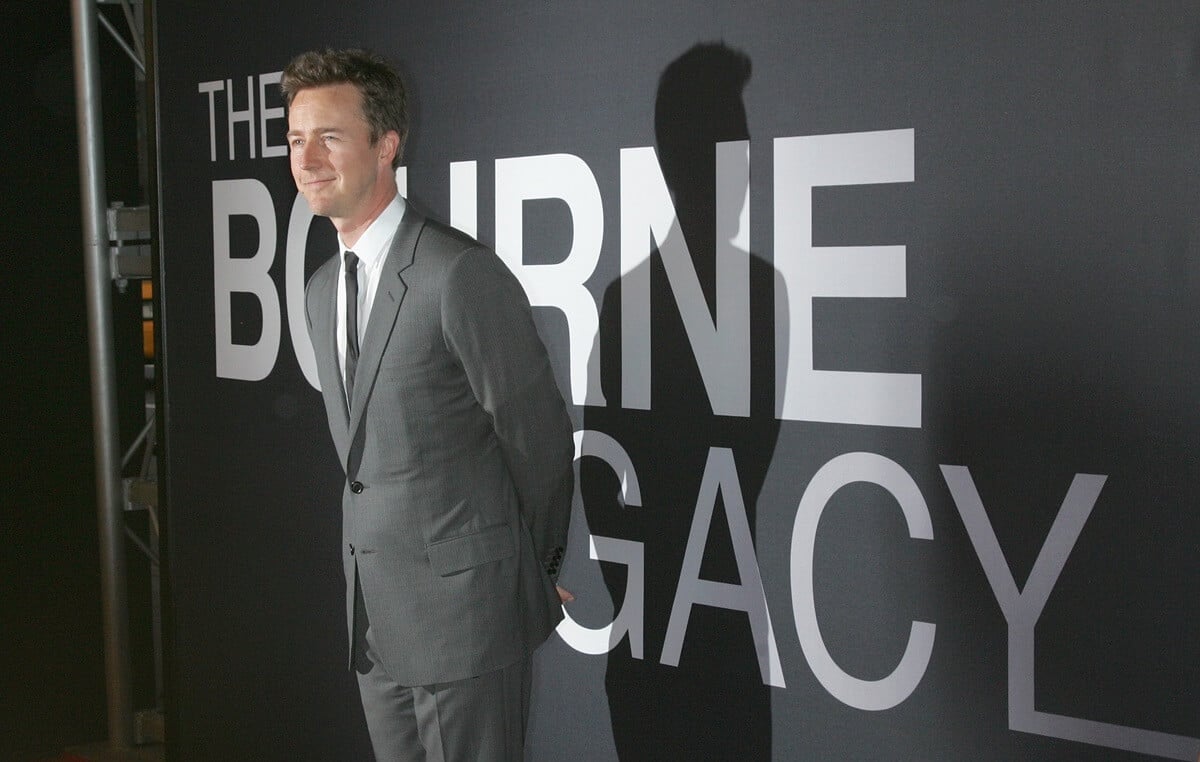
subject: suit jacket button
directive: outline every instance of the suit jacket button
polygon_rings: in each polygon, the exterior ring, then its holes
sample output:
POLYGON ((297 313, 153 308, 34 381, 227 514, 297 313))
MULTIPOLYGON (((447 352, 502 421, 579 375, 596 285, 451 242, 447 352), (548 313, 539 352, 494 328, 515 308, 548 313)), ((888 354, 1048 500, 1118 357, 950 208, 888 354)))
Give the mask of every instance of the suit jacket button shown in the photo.
POLYGON ((353 481, 350 485, 350 489, 352 493, 357 494, 361 494, 364 490, 364 486, 361 482, 357 481, 353 481))

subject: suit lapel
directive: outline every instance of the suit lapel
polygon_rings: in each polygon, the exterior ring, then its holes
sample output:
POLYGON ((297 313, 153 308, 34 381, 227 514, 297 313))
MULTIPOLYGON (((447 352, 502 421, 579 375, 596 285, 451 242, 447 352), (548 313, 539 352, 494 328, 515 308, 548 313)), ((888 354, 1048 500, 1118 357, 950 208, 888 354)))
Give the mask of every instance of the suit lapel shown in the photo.
POLYGON ((310 296, 314 305, 320 306, 311 311, 314 331, 312 337, 318 377, 335 446, 343 463, 348 450, 348 438, 349 416, 345 403, 343 378, 338 364, 336 339, 337 257, 333 257, 314 277, 310 296))
POLYGON ((356 370, 354 399, 349 413, 349 441, 353 441, 359 427, 378 374, 381 360, 390 337, 407 287, 401 273, 413 263, 416 244, 424 223, 424 217, 409 203, 395 234, 386 260, 381 271, 356 370))

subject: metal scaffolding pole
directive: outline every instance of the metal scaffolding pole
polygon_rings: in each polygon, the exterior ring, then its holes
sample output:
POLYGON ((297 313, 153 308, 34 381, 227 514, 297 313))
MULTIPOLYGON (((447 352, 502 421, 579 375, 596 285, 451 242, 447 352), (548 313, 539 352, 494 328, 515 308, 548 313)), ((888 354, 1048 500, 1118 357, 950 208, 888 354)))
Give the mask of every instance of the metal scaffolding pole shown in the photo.
POLYGON ((101 572, 109 745, 118 748, 130 748, 133 736, 133 716, 124 538, 124 523, 115 384, 115 355, 112 335, 111 282, 106 221, 106 198, 103 156, 103 125, 100 98, 96 0, 71 0, 72 18, 88 324, 101 572))

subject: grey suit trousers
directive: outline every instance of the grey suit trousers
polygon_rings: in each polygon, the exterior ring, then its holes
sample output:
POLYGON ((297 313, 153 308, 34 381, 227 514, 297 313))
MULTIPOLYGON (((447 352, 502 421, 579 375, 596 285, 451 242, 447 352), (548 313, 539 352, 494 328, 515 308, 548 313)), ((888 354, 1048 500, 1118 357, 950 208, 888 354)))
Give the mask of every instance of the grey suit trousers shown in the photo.
POLYGON ((529 707, 531 668, 529 659, 475 677, 423 686, 405 686, 396 682, 388 673, 372 644, 373 639, 360 588, 356 593, 353 660, 376 762, 460 762, 475 761, 520 762, 524 755, 524 736, 529 707))

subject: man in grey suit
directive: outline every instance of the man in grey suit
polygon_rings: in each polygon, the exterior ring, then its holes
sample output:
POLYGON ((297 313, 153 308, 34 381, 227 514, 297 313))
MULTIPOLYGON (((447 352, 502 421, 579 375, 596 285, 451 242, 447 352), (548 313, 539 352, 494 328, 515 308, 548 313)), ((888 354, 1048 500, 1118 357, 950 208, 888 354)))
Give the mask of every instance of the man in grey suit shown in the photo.
POLYGON ((337 230, 341 252, 324 263, 307 284, 306 311, 333 442, 346 475, 343 497, 343 553, 351 666, 355 670, 375 756, 381 760, 521 760, 533 652, 562 618, 561 604, 571 595, 554 585, 565 543, 573 489, 572 427, 521 285, 494 253, 463 234, 424 217, 398 194, 394 176, 408 128, 403 82, 381 57, 360 50, 306 52, 289 63, 280 81, 288 106, 288 137, 293 178, 315 214, 329 217, 337 230))

